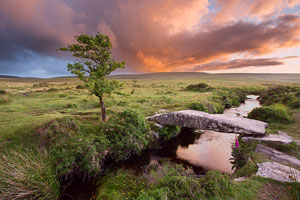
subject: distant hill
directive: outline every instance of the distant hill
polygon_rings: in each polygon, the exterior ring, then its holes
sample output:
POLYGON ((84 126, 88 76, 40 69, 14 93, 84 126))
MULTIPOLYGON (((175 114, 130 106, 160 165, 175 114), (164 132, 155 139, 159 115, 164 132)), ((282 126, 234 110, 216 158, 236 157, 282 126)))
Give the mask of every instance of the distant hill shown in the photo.
MULTIPOLYGON (((113 75, 109 77, 116 79, 125 79, 148 80, 204 80, 202 81, 215 79, 218 80, 229 80, 245 81, 249 80, 254 81, 278 82, 276 81, 283 82, 296 83, 300 83, 300 74, 278 74, 256 73, 232 73, 214 74, 199 72, 162 72, 158 73, 153 73, 135 74, 113 75)), ((5 81, 12 81, 31 82, 29 81, 36 82, 70 82, 79 81, 77 77, 73 76, 69 76, 50 78, 46 79, 32 78, 25 78, 13 76, 0 75, 0 80, 5 81)))

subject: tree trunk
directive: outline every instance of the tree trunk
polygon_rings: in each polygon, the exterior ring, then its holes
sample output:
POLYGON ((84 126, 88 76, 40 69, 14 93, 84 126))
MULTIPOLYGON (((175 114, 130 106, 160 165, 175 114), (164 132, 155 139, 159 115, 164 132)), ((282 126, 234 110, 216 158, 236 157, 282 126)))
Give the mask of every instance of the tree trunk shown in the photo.
POLYGON ((99 102, 100 100, 101 109, 102 121, 103 123, 106 119, 106 110, 105 105, 103 101, 102 97, 99 97, 99 102))

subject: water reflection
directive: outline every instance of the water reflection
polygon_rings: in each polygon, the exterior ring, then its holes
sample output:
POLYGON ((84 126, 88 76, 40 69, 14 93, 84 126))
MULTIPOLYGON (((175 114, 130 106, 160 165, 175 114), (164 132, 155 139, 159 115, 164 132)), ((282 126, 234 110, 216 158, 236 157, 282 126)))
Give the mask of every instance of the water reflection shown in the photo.
POLYGON ((226 109, 223 114, 234 116, 238 116, 247 117, 248 115, 254 108, 261 107, 260 102, 257 100, 259 96, 253 95, 247 95, 247 100, 246 98, 245 103, 241 104, 239 107, 235 108, 226 109))
POLYGON ((232 156, 231 155, 231 145, 234 141, 236 134, 223 133, 211 131, 205 131, 200 137, 194 141, 194 143, 187 146, 183 146, 179 145, 176 151, 176 157, 179 159, 184 160, 193 165, 206 168, 211 169, 219 170, 226 173, 231 174, 235 171, 232 170, 232 165, 229 160, 232 156))

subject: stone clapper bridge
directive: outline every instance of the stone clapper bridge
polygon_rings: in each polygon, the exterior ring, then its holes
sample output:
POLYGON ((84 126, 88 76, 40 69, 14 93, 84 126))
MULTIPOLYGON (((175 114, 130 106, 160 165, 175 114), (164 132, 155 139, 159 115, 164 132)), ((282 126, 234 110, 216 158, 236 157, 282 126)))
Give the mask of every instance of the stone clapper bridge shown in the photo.
MULTIPOLYGON (((225 133, 235 133, 240 134, 243 136, 248 136, 241 139, 245 142, 250 141, 267 142, 271 142, 283 144, 290 144, 293 140, 291 137, 284 133, 265 135, 266 128, 269 127, 267 123, 261 121, 249 119, 241 117, 222 114, 211 114, 199 111, 191 110, 184 110, 180 111, 158 114, 151 116, 148 119, 162 125, 176 125, 180 127, 192 128, 204 130, 210 130, 225 133)), ((264 162, 258 164, 258 168, 257 175, 285 182, 300 182, 300 171, 290 167, 274 162, 264 162), (294 177, 290 178, 291 171, 294 177)), ((258 144, 256 152, 261 152, 269 156, 271 160, 287 164, 291 164, 295 166, 299 166, 300 162, 298 159, 284 154, 275 150, 258 144)))
POLYGON ((249 119, 241 117, 221 114, 209 114, 204 112, 192 110, 183 110, 181 111, 157 114, 148 118, 152 121, 156 121, 159 125, 176 125, 182 127, 199 129, 206 130, 211 130, 219 132, 234 133, 251 136, 257 136, 261 137, 265 136, 265 131, 269 124, 256 120, 249 119))

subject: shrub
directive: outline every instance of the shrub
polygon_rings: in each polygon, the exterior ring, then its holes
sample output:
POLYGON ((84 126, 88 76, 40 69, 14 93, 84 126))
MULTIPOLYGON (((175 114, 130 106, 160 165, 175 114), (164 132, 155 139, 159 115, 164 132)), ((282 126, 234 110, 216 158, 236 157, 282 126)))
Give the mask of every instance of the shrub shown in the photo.
POLYGON ((13 101, 11 97, 7 95, 0 95, 0 104, 11 103, 13 101))
POLYGON ((3 95, 8 93, 4 90, 0 90, 0 95, 3 95))
POLYGON ((241 168, 236 171, 234 175, 236 176, 234 177, 246 177, 244 176, 249 177, 251 175, 256 173, 257 172, 257 168, 258 168, 256 163, 252 161, 248 161, 246 165, 245 165, 241 168))
POLYGON ((189 109, 196 110, 200 111, 207 112, 207 110, 206 106, 199 102, 195 102, 191 103, 188 107, 189 109))
POLYGON ((204 83, 200 83, 198 84, 192 84, 187 86, 186 89, 186 90, 191 91, 203 92, 207 92, 213 89, 213 88, 208 85, 209 84, 204 83))
POLYGON ((71 103, 70 103, 66 105, 66 108, 77 108, 78 107, 77 104, 71 103))
POLYGON ((68 179, 74 176, 81 177, 94 177, 102 172, 104 159, 107 153, 109 142, 103 135, 97 136, 90 135, 85 137, 81 136, 75 136, 65 140, 61 140, 60 143, 53 146, 51 153, 57 174, 60 179, 63 178, 67 180, 68 179))
POLYGON ((293 100, 289 105, 289 107, 295 109, 300 108, 300 99, 298 100, 293 100))
POLYGON ((214 171, 209 171, 204 177, 200 179, 201 187, 205 192, 205 196, 209 198, 220 197, 229 196, 232 192, 230 177, 226 174, 222 174, 221 172, 212 170, 214 171))
MULTIPOLYGON (((201 178, 197 178, 193 176, 187 176, 185 170, 182 166, 176 165, 175 167, 171 167, 167 166, 163 172, 164 176, 157 181, 157 183, 152 184, 148 190, 143 190, 135 200, 161 200, 170 199, 174 200, 189 199, 220 199, 231 194, 231 184, 230 179, 228 175, 224 175, 219 172, 215 171, 209 171, 205 176, 201 178)), ((158 176, 154 174, 153 176, 158 176)))
POLYGON ((69 95, 63 94, 59 94, 59 98, 64 98, 68 96, 69 95))
POLYGON ((78 85, 77 84, 76 89, 87 89, 87 86, 83 85, 78 85))
POLYGON ((297 92, 295 95, 295 96, 300 98, 300 92, 297 92))
POLYGON ((180 127, 178 126, 169 126, 165 125, 164 127, 163 125, 163 128, 159 130, 159 133, 163 140, 168 140, 174 136, 176 136, 180 131, 180 127))
POLYGON ((53 200, 58 199, 59 195, 59 183, 56 177, 55 170, 52 168, 47 151, 43 150, 43 151, 40 150, 36 152, 31 151, 19 152, 9 152, 0 154, 0 199, 36 199, 53 200))
POLYGON ((292 101, 294 95, 290 94, 291 90, 290 87, 283 86, 279 86, 277 87, 269 88, 269 89, 262 93, 260 97, 259 96, 259 100, 262 104, 267 106, 272 104, 281 103, 286 104, 292 101))
POLYGON ((278 123, 276 122, 283 123, 288 123, 292 122, 292 118, 289 115, 285 106, 281 104, 274 104, 274 105, 259 107, 261 108, 256 108, 249 113, 248 118, 253 119, 254 119, 270 123, 278 123))
POLYGON ((148 126, 144 116, 139 112, 131 109, 127 109, 110 118, 107 122, 102 125, 102 130, 103 132, 111 142, 111 150, 110 155, 113 160, 118 161, 127 159, 131 156, 136 154, 140 154, 145 147, 147 147, 149 134, 148 133, 148 126))
POLYGON ((64 118, 56 119, 50 122, 37 130, 38 136, 40 139, 42 145, 48 147, 53 144, 57 142, 58 140, 73 136, 74 135, 79 131, 78 126, 76 121, 74 118, 66 117, 64 118))

